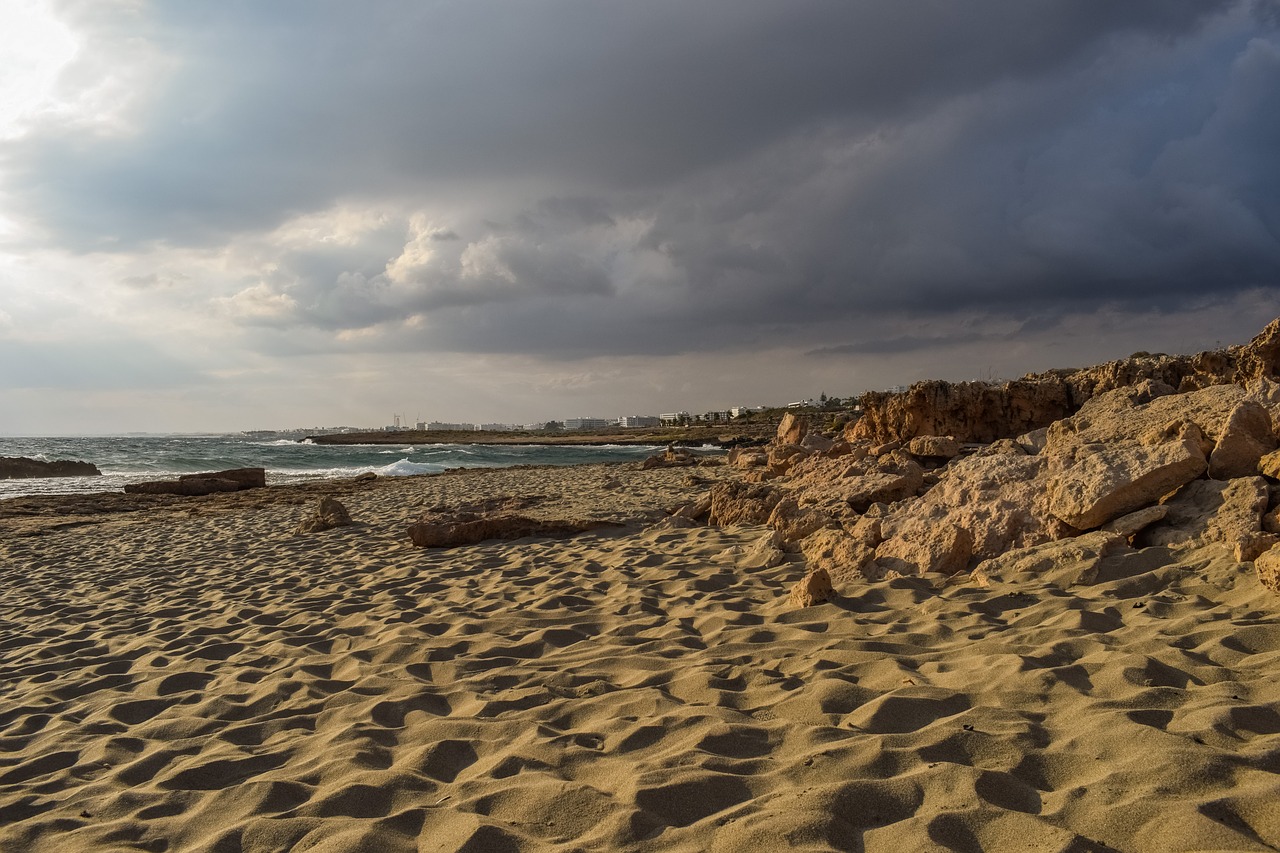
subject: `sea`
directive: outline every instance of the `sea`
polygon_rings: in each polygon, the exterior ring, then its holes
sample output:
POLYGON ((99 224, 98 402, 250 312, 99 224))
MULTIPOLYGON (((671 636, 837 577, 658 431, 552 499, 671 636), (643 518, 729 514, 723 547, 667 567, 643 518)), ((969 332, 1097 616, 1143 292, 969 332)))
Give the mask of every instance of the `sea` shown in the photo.
POLYGON ((291 439, 265 439, 236 435, 180 435, 73 437, 0 437, 0 456, 33 458, 41 461, 74 460, 95 463, 103 476, 0 480, 0 499, 29 495, 121 492, 126 484, 154 480, 176 479, 177 475, 245 467, 265 467, 268 485, 350 477, 369 471, 382 476, 404 476, 435 473, 454 468, 498 468, 524 464, 565 465, 642 460, 662 448, 624 445, 582 446, 445 444, 437 445, 326 445, 291 439))

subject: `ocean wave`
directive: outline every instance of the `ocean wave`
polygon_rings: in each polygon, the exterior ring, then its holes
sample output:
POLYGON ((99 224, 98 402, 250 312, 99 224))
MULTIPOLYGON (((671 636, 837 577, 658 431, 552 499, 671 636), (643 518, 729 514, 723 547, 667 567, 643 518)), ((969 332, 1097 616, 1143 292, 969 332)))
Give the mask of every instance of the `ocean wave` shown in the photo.
POLYGON ((380 476, 411 476, 421 474, 440 472, 441 468, 439 464, 411 462, 408 458, 404 458, 394 463, 371 470, 380 476))

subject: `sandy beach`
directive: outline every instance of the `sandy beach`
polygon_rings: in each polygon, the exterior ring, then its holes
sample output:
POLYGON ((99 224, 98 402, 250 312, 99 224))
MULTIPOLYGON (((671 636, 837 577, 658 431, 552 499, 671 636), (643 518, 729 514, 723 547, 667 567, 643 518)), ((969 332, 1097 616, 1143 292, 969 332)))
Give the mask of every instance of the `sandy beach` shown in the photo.
POLYGON ((759 560, 764 526, 675 526, 662 517, 737 471, 726 467, 646 470, 630 465, 479 471, 363 483, 340 481, 189 499, 130 496, 135 511, 52 499, 0 503, 0 849, 19 851, 425 851, 648 850, 1265 851, 1280 847, 1280 627, 1275 596, 1223 549, 1141 549, 1105 559, 1095 583, 1067 588, 1044 579, 982 585, 932 574, 861 583, 814 607, 788 607, 787 590, 806 572, 802 554, 759 560), (531 512, 617 523, 565 539, 530 538, 445 549, 413 548, 404 527, 425 508, 514 495, 547 496, 531 512), (324 493, 340 498, 357 524, 306 536, 293 531, 324 493))

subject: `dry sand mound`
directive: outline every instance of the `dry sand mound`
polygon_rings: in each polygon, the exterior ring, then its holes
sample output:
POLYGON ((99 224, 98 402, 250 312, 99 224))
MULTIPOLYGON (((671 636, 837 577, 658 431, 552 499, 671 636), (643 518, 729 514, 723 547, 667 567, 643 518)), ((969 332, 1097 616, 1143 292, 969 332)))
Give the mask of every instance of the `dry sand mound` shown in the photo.
POLYGON ((794 560, 762 569, 750 558, 762 528, 625 529, 556 541, 529 539, 444 550, 412 548, 403 525, 422 506, 536 491, 620 520, 695 496, 682 471, 582 468, 420 478, 341 492, 356 525, 300 537, 291 532, 312 508, 291 499, 198 499, 64 529, 28 525, 0 542, 0 851, 366 851, 669 850, 1258 851, 1280 848, 1280 627, 1276 598, 1220 549, 1187 552, 1173 565, 1162 547, 1106 558, 1093 585, 1064 590, 1048 583, 931 586, 921 577, 864 584, 831 603, 794 611, 782 604, 804 566, 794 560))

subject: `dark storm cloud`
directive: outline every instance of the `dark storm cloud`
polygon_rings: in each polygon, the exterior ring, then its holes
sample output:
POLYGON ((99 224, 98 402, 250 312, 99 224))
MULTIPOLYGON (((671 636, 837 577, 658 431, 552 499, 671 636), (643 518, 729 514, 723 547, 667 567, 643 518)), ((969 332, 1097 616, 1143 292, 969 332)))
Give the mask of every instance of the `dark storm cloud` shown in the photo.
POLYGON ((1012 316, 1061 313, 1125 301, 1175 310, 1204 295, 1280 286, 1280 54, 1271 22, 1276 4, 1194 0, 1024 0, 875 2, 469 2, 165 4, 134 21, 111 20, 95 5, 70 6, 68 16, 100 34, 91 49, 109 57, 137 36, 156 45, 172 64, 129 114, 130 132, 102 135, 50 124, 2 148, 9 201, 65 248, 128 251, 151 245, 214 247, 350 200, 439 213, 445 224, 419 234, 405 216, 352 246, 283 248, 253 293, 281 296, 278 309, 245 322, 335 330, 387 327, 381 346, 539 353, 664 352, 754 344, 803 328, 833 331, 832 346, 866 352, 911 335, 848 342, 850 329, 874 328, 877 315, 979 310, 1012 316))

